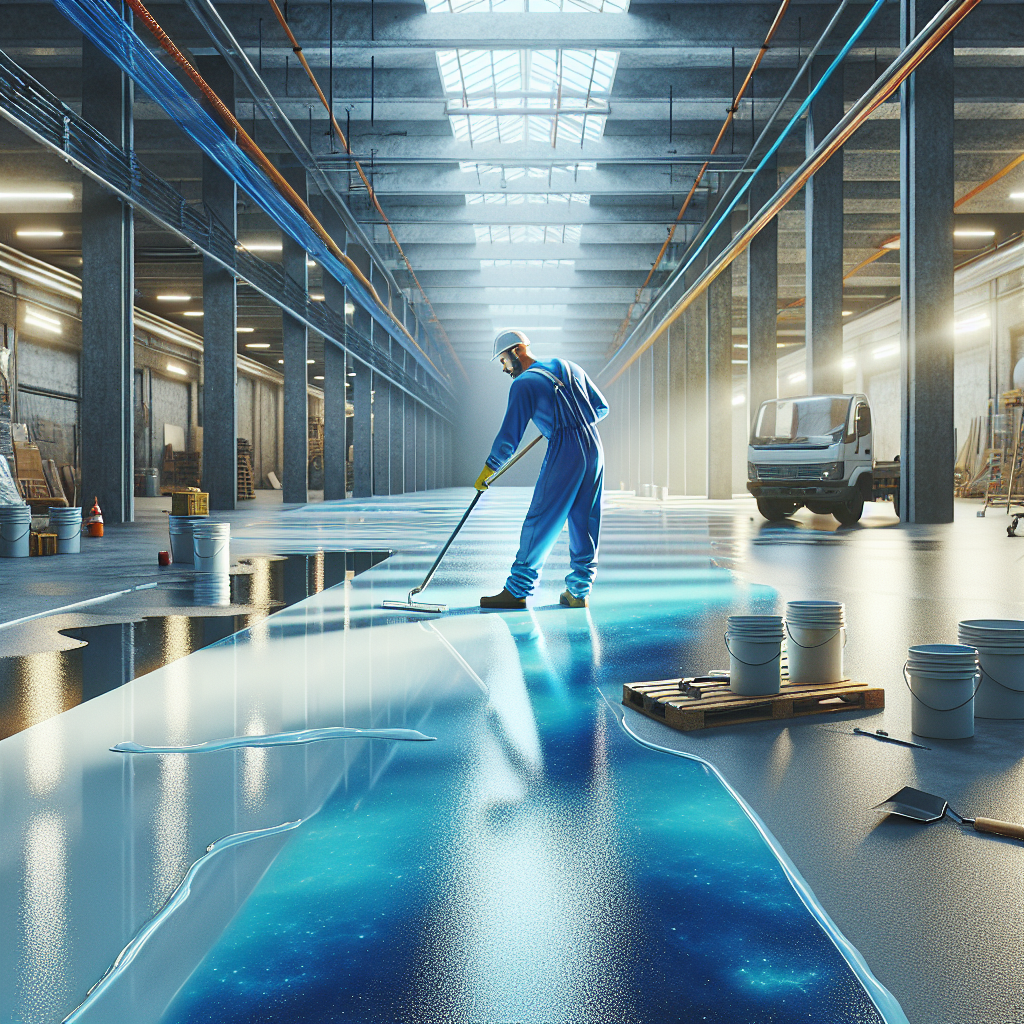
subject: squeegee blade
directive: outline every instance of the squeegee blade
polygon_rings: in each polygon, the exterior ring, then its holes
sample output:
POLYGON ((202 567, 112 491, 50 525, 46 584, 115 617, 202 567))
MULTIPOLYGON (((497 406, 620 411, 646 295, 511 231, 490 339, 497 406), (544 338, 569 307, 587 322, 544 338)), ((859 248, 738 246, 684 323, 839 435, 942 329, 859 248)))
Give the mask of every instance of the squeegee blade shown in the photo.
POLYGON ((390 610, 394 610, 436 614, 443 613, 448 611, 448 605, 431 604, 412 602, 392 601, 386 600, 382 602, 382 608, 390 610))

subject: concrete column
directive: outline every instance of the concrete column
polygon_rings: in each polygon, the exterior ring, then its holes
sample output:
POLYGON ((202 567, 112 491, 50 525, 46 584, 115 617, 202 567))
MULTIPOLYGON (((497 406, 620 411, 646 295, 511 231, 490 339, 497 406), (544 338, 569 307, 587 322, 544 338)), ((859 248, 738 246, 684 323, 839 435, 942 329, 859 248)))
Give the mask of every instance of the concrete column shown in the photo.
MULTIPOLYGON (((131 522, 134 518, 134 350, 133 346, 134 238, 132 209, 88 179, 82 178, 82 344, 81 367, 82 407, 82 505, 88 509, 95 495, 108 523, 131 522)), ((133 83, 88 41, 83 41, 82 115, 118 147, 129 152, 133 147, 133 83)))
POLYGON ((378 495, 387 495, 391 493, 391 472, 390 461, 392 449, 391 438, 391 386, 389 381, 377 374, 373 374, 373 434, 372 447, 374 463, 373 472, 373 494, 378 495))
MULTIPOLYGON (((707 495, 707 365, 707 302, 699 297, 684 313, 680 319, 685 323, 686 373, 686 391, 685 414, 686 418, 685 493, 689 495, 707 495)), ((699 274, 700 270, 694 270, 687 274, 688 286, 699 274)))
POLYGON ((643 495, 653 482, 653 423, 654 381, 653 377, 654 351, 653 346, 647 349, 634 364, 637 369, 639 410, 638 423, 638 491, 643 495))
POLYGON ((418 403, 408 394, 403 393, 404 419, 403 445, 404 449, 404 485, 406 493, 415 491, 419 489, 417 478, 416 465, 417 439, 416 435, 418 403))
MULTIPOLYGON (((210 258, 203 257, 203 336, 204 340, 203 451, 202 467, 203 489, 209 491, 210 510, 230 510, 236 508, 237 490, 237 307, 236 282, 232 274, 210 258)), ((237 234, 237 189, 234 182, 205 154, 202 159, 202 185, 203 201, 210 212, 233 236, 237 234)), ((234 109, 235 91, 234 74, 228 65, 219 57, 197 57, 197 69, 229 109, 234 109)))
POLYGON ((638 495, 642 493, 640 466, 640 429, 639 368, 636 361, 630 365, 625 375, 626 384, 629 396, 629 419, 627 463, 628 468, 627 489, 635 491, 638 495))
MULTIPOLYGON (((307 386, 308 331, 307 324, 282 311, 282 333, 284 368, 283 411, 282 498, 285 503, 306 503, 308 499, 308 409, 307 386)), ((304 248, 283 234, 282 267, 284 275, 304 290, 308 290, 307 255, 304 248)), ((304 200, 308 194, 305 168, 288 168, 281 173, 304 200)))
POLYGON ((686 434, 687 371, 686 356, 686 324, 684 315, 668 328, 666 341, 667 359, 667 399, 666 403, 668 456, 667 460, 668 486, 672 495, 686 494, 686 456, 685 452, 686 434))
MULTIPOLYGON (((347 367, 344 332, 339 330, 338 336, 324 339, 325 362, 323 387, 324 397, 324 500, 343 500, 347 497, 346 478, 346 465, 348 444, 346 403, 347 367)), ((324 271, 323 276, 323 291, 325 303, 341 322, 345 319, 346 290, 343 284, 324 271)), ((339 247, 345 248, 346 232, 340 219, 333 209, 321 199, 316 203, 315 210, 322 224, 339 247)))
MULTIPOLYGON (((353 496, 357 498, 369 497, 373 492, 373 461, 370 393, 372 386, 372 377, 370 367, 354 359, 350 371, 355 373, 355 377, 349 377, 350 386, 349 390, 353 403, 352 437, 353 457, 353 496)), ((352 329, 363 338, 372 339, 372 317, 360 304, 352 302, 355 307, 352 316, 352 329)), ((371 260, 368 253, 360 246, 350 243, 345 252, 369 280, 371 272, 371 260)))
MULTIPOLYGON (((747 334, 748 356, 747 395, 748 419, 751 423, 762 401, 777 397, 777 324, 778 302, 778 221, 775 217, 750 243, 747 256, 747 334)), ((754 215, 774 193, 776 186, 776 164, 775 159, 754 179, 748 194, 750 215, 754 215)))
MULTIPOLYGON (((732 273, 731 268, 719 275, 707 290, 706 358, 707 372, 707 496, 712 499, 727 499, 732 497, 732 350, 732 273)), ((725 225, 713 235, 708 247, 708 260, 713 260, 730 241, 729 225, 725 225)))
POLYGON ((417 440, 416 451, 417 473, 417 490, 426 490, 430 488, 430 483, 427 472, 428 436, 428 411, 422 404, 417 403, 417 440))
MULTIPOLYGON (((901 245, 900 249, 902 340, 901 369, 901 517, 905 522, 936 523, 953 522, 953 472, 956 453, 954 437, 953 240, 954 163, 953 40, 950 35, 928 58, 901 88, 901 245)), ((942 6, 937 0, 901 0, 901 45, 914 36, 942 6)))
POLYGON ((653 432, 653 475, 652 480, 660 496, 660 488, 668 486, 669 480, 669 374, 670 368, 669 337, 661 338, 652 348, 653 356, 653 405, 654 409, 653 432))
MULTIPOLYGON (((807 391, 811 394, 843 393, 842 357, 843 239, 843 154, 840 150, 805 185, 806 272, 806 359, 807 391)), ((840 66, 829 79, 810 107, 807 118, 806 147, 808 154, 823 140, 843 115, 843 74, 840 66)), ((812 80, 816 82, 830 63, 831 57, 815 58, 811 70, 812 80)))

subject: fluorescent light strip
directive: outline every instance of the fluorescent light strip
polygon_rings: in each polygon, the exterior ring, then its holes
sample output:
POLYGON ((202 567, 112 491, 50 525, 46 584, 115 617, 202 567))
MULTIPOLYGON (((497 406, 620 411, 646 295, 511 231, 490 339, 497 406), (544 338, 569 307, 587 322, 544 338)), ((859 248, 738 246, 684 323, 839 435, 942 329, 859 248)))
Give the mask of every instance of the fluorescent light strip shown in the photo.
POLYGON ((0 191, 0 201, 9 200, 71 201, 74 197, 73 193, 69 192, 16 191, 0 191))
POLYGON ((991 238, 995 236, 995 231, 986 229, 958 229, 954 231, 954 237, 959 238, 991 238))
POLYGON ((64 236, 64 231, 55 229, 25 229, 15 231, 16 236, 20 238, 59 238, 64 236))
POLYGON ((175 301, 175 302, 182 301, 191 301, 192 297, 191 295, 177 294, 164 294, 155 296, 157 301, 168 301, 166 302, 175 301))
POLYGON ((191 310, 189 311, 183 311, 181 315, 188 317, 204 317, 204 311, 191 310))
POLYGON ((254 333, 255 329, 256 328, 243 326, 244 327, 236 327, 236 333, 254 333))
POLYGON ((183 368, 169 362, 166 366, 166 370, 173 373, 180 375, 187 375, 187 371, 183 368))
POLYGON ((246 349, 255 350, 265 350, 270 348, 270 343, 262 342, 258 342, 256 343, 247 343, 245 346, 246 349))

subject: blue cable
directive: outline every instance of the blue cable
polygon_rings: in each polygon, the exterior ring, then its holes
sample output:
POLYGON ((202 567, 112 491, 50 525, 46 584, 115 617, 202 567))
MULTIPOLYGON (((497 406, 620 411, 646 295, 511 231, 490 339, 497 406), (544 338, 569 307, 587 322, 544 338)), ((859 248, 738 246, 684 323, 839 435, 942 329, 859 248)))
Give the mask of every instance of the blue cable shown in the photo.
MULTIPOLYGON (((731 214, 739 201, 749 189, 754 179, 761 171, 780 147, 792 128, 796 125, 818 93, 860 37, 886 0, 876 0, 869 12, 839 52, 821 78, 810 92, 753 172, 738 191, 712 230, 708 231, 704 239, 684 266, 673 275, 676 279, 685 274, 707 245, 719 228, 731 214)), ((630 342, 632 337, 627 337, 604 365, 609 366, 630 342)))
POLYGON ((286 200, 260 168, 247 156, 162 63, 110 4, 76 0, 53 0, 56 8, 161 106, 169 116, 244 192, 258 202, 278 226, 315 258, 324 270, 346 287, 353 298, 435 378, 446 384, 439 368, 432 365, 426 355, 414 347, 353 274, 333 253, 297 210, 286 200))

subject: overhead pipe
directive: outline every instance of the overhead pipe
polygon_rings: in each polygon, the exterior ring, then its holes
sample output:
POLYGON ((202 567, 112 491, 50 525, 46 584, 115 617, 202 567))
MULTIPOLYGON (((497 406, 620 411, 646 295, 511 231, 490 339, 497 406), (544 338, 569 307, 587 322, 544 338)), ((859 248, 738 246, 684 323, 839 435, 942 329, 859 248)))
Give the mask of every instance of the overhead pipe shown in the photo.
POLYGON ((886 101, 981 0, 949 0, 876 81, 872 88, 860 98, 819 145, 791 175, 775 194, 711 263, 679 300, 669 313, 608 382, 612 383, 678 319, 709 286, 746 249, 750 242, 799 192, 810 178, 838 151, 877 108, 886 101))

